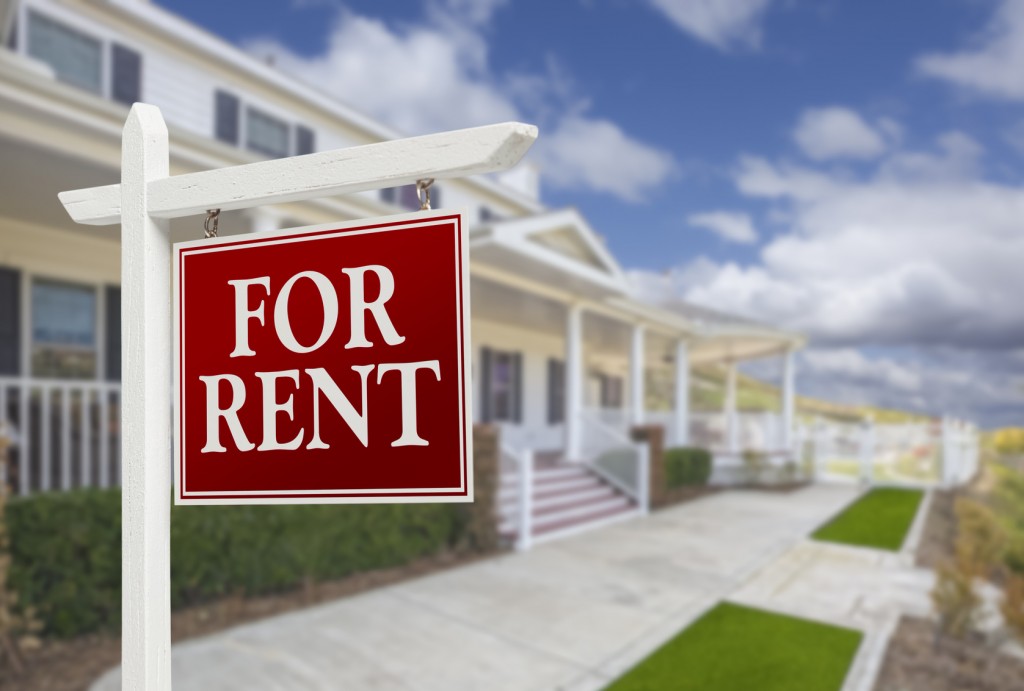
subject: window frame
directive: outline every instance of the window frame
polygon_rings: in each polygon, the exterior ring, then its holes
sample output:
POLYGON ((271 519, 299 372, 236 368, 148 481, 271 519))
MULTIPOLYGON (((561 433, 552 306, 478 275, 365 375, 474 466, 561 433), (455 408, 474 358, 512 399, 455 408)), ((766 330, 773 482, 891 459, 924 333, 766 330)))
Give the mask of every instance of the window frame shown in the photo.
POLYGON ((249 152, 273 158, 284 158, 292 155, 295 150, 294 133, 295 126, 290 122, 239 98, 242 112, 240 132, 241 137, 239 146, 249 152), (254 147, 250 141, 250 118, 255 115, 269 121, 284 127, 284 140, 285 151, 280 153, 254 147))
POLYGON ((106 344, 105 328, 106 324, 105 283, 51 275, 44 273, 37 273, 27 268, 22 268, 21 322, 22 356, 21 368, 25 376, 31 379, 52 380, 71 379, 75 381, 104 381, 106 376, 105 366, 106 344), (33 359, 36 342, 34 331, 36 312, 34 308, 33 289, 37 282, 56 284, 87 289, 91 291, 94 302, 93 319, 93 342, 92 349, 95 357, 92 375, 87 377, 69 377, 56 375, 36 374, 33 365, 33 359))
POLYGON ((23 3, 19 14, 16 28, 18 35, 16 40, 18 53, 26 57, 48 65, 58 82, 107 99, 111 98, 111 77, 109 73, 112 68, 110 41, 83 30, 36 8, 23 3), (67 32, 96 43, 98 47, 99 67, 98 90, 93 90, 60 78, 55 69, 46 61, 32 54, 30 45, 31 23, 36 18, 56 26, 67 32))
POLYGON ((59 82, 125 107, 130 106, 114 98, 113 89, 113 53, 115 44, 140 56, 139 75, 139 100, 145 99, 145 80, 146 68, 145 51, 132 41, 131 37, 119 36, 102 36, 88 29, 83 29, 60 17, 55 16, 50 9, 37 7, 27 2, 22 2, 13 19, 10 36, 6 38, 9 45, 13 41, 15 53, 27 58, 43 62, 29 53, 29 27, 31 16, 35 15, 43 19, 100 44, 100 91, 93 91, 57 78, 59 82))

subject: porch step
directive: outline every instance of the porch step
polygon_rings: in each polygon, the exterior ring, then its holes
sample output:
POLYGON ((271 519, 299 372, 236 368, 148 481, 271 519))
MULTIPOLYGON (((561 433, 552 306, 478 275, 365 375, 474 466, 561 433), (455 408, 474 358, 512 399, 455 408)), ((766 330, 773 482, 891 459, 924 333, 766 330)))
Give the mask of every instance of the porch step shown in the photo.
MULTIPOLYGON (((556 483, 573 479, 587 478, 591 477, 590 472, 580 465, 564 465, 548 468, 539 468, 535 469, 533 477, 535 484, 543 484, 556 483)), ((518 472, 508 472, 500 474, 500 486, 510 486, 514 487, 518 485, 518 472)))
POLYGON ((637 511, 636 507, 628 500, 626 505, 593 512, 584 516, 548 523, 534 529, 535 537, 551 535, 563 531, 567 531, 574 528, 580 528, 586 525, 596 525, 617 517, 624 517, 637 511))
MULTIPOLYGON (((532 504, 535 513, 547 511, 563 506, 572 505, 582 502, 614 496, 616 492, 612 487, 589 480, 584 486, 570 490, 559 490, 542 492, 535 490, 532 504)), ((501 498, 501 508, 510 512, 515 512, 518 507, 518 493, 501 498)))
MULTIPOLYGON (((629 497, 584 466, 574 464, 537 470, 534 477, 532 511, 532 531, 534 537, 575 529, 585 529, 588 525, 626 515, 636 510, 635 502, 629 497)), ((518 491, 517 478, 514 473, 502 478, 498 499, 500 520, 498 532, 514 539, 518 531, 518 491)))
MULTIPOLYGON (((581 473, 578 477, 574 477, 542 482, 535 481, 533 485, 535 497, 548 496, 555 493, 575 491, 592 487, 597 480, 587 473, 581 473)), ((499 488, 499 500, 517 497, 519 492, 518 483, 503 483, 499 488)))

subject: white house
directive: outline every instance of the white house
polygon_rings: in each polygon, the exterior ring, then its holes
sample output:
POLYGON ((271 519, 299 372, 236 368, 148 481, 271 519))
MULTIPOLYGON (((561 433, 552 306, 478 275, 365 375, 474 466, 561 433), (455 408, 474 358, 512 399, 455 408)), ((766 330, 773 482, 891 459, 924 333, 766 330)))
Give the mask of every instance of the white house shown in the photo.
MULTIPOLYGON (((146 0, 0 0, 0 162, 0 419, 17 441, 13 477, 19 493, 117 482, 120 358, 118 229, 76 226, 63 214, 56 192, 119 181, 120 131, 132 101, 159 105, 170 128, 172 174, 380 141, 399 134, 146 0)), ((750 445, 787 453, 793 446, 793 351, 802 345, 801 336, 680 305, 656 306, 636 298, 622 269, 588 221, 573 209, 549 209, 540 200, 538 172, 526 165, 501 176, 443 181, 433 189, 434 206, 464 210, 471 230, 472 319, 476 421, 499 423, 509 468, 501 504, 511 531, 521 502, 533 518, 530 533, 551 535, 582 522, 615 518, 643 509, 643 452, 627 439, 631 424, 664 424, 671 444, 689 443, 692 424, 725 464, 750 445), (772 419, 772 434, 748 438, 735 412, 735 363, 771 355, 785 360, 783 414, 772 419), (715 362, 728 364, 730 386, 724 414, 715 421, 697 420, 689 412, 690 365, 715 362), (650 375, 672 378, 675 395, 671 411, 646 411, 645 381, 650 375)), ((414 188, 401 188, 222 214, 222 234, 386 215, 418 207, 414 188)), ((174 221, 175 240, 200 237, 202 217, 174 221)))

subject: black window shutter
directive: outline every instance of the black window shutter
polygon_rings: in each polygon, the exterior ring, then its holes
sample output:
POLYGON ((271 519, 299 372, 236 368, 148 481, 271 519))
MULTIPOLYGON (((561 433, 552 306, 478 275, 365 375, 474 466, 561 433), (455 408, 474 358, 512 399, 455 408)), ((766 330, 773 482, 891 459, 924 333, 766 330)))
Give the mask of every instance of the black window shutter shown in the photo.
POLYGON ((548 424, 557 424, 564 421, 565 413, 565 371, 564 364, 561 360, 551 357, 548 361, 548 399, 547 403, 548 411, 548 424))
POLYGON ((237 145, 239 141, 239 118, 240 106, 238 97, 224 91, 218 90, 215 94, 215 135, 218 140, 230 144, 237 145))
POLYGON ((112 97, 115 101, 129 105, 141 100, 142 58, 140 53, 115 43, 112 47, 112 97))
POLYGON ((482 422, 487 423, 492 422, 492 413, 491 408, 492 404, 491 397, 492 363, 492 353, 491 349, 487 347, 483 347, 481 351, 481 404, 480 409, 482 422))
POLYGON ((20 372, 21 338, 21 290, 21 274, 17 269, 0 267, 0 374, 16 375, 20 372))
POLYGON ((297 125, 295 130, 296 134, 296 155, 303 155, 315 152, 315 134, 313 130, 308 127, 301 125, 297 125))
POLYGON ((117 286, 106 286, 105 293, 105 354, 104 352, 106 377, 107 381, 120 381, 121 377, 121 289, 117 286))
POLYGON ((517 423, 521 423, 523 418, 522 383, 522 354, 518 352, 512 353, 512 414, 513 422, 517 423))

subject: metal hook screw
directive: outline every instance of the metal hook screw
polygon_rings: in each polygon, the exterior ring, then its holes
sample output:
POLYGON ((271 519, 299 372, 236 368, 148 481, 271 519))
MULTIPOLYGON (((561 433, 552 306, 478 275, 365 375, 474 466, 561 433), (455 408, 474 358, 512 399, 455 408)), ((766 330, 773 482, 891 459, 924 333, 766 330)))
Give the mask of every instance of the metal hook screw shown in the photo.
POLYGON ((207 215, 204 223, 205 239, 213 238, 218 236, 218 230, 220 209, 210 209, 206 211, 207 215))
POLYGON ((416 180, 416 190, 417 196, 420 202, 420 210, 422 211, 431 209, 430 197, 430 188, 434 182, 434 178, 416 180))

